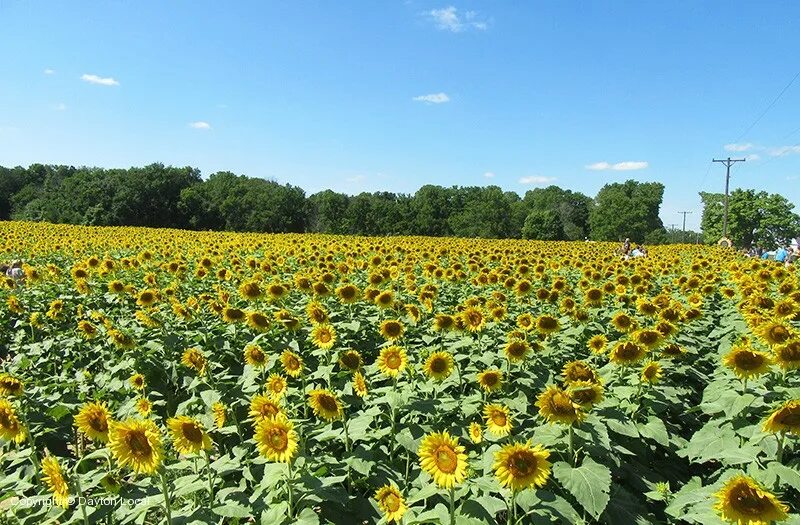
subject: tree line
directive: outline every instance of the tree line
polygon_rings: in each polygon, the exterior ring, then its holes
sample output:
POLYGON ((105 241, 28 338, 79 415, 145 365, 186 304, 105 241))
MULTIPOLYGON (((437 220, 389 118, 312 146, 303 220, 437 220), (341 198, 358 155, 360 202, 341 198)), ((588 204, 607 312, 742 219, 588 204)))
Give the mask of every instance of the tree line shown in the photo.
MULTIPOLYGON (((523 196, 497 187, 425 185, 413 194, 378 192, 349 195, 328 190, 309 195, 298 186, 222 171, 203 179, 198 168, 157 165, 120 169, 34 164, 28 167, 0 168, 0 220, 27 220, 90 225, 125 225, 210 230, 280 232, 309 232, 366 235, 412 235, 555 240, 619 240, 627 237, 650 245, 676 241, 674 233, 665 229, 659 216, 664 187, 661 183, 629 181, 605 185, 595 197, 554 186, 529 190, 523 196)), ((703 212, 704 238, 713 242, 719 217, 703 212)), ((778 230, 780 234, 788 233, 791 227, 778 230)), ((781 210, 792 209, 788 202, 781 210)))

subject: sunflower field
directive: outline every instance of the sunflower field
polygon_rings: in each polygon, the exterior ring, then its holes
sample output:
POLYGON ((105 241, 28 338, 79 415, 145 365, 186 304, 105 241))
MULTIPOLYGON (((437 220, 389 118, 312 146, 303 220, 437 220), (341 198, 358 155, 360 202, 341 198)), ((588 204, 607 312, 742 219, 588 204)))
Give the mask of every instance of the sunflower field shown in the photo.
POLYGON ((248 234, 0 222, 0 262, 22 261, 23 279, 0 276, 0 523, 203 524, 633 524, 800 523, 800 272, 771 261, 752 260, 720 248, 690 245, 654 246, 646 258, 620 260, 612 244, 442 238, 248 234))

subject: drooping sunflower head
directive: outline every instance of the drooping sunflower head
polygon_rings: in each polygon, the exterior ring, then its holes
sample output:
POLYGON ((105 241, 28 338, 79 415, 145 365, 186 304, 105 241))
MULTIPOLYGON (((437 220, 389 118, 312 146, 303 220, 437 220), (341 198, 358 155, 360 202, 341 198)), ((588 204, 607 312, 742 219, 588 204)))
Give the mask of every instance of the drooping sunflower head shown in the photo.
POLYGON ((182 415, 167 420, 167 426, 172 436, 173 444, 176 451, 180 454, 188 455, 211 449, 211 439, 200 422, 188 416, 182 415))
POLYGON ((0 397, 15 396, 21 395, 24 389, 23 382, 18 378, 6 373, 0 373, 0 397))
POLYGON ((438 381, 441 381, 449 377, 452 372, 454 364, 453 356, 449 352, 443 351, 438 351, 429 355, 424 364, 423 369, 424 372, 428 377, 438 381))
POLYGON ((723 358, 724 365, 732 370, 736 376, 742 379, 760 376, 768 372, 772 363, 772 359, 769 354, 753 349, 749 342, 745 342, 736 345, 723 358))
POLYGON ((498 369, 487 369, 477 374, 477 380, 480 387, 487 392, 493 392, 501 388, 503 376, 502 371, 498 369))
POLYGON ((246 313, 247 319, 247 325, 252 329, 257 332, 264 332, 268 330, 271 325, 271 321, 269 317, 263 313, 259 311, 250 311, 246 313))
POLYGON ((789 433, 800 436, 800 400, 793 400, 785 403, 770 414, 763 424, 763 429, 765 432, 778 433, 789 433))
POLYGON ((139 293, 137 300, 137 305, 145 307, 149 307, 156 303, 158 299, 158 291, 151 289, 146 289, 139 293))
POLYGON ((308 393, 308 402, 315 414, 319 417, 327 421, 333 421, 342 417, 342 407, 341 403, 335 394, 329 390, 325 389, 315 389, 308 393))
POLYGON ((377 359, 377 364, 380 371, 385 375, 394 378, 399 376, 407 366, 407 355, 404 348, 395 345, 382 348, 377 359))
POLYGON ((570 425, 576 422, 580 422, 585 418, 585 414, 581 409, 579 405, 575 403, 567 392, 555 386, 549 386, 543 393, 538 396, 536 404, 539 409, 539 414, 543 417, 550 423, 560 423, 570 425))
POLYGON ((598 379, 596 371, 584 361, 576 360, 565 364, 562 370, 562 375, 564 379, 564 383, 568 385, 574 382, 586 381, 591 382, 596 382, 598 379))
POLYGON ((260 420, 256 425, 255 434, 254 438, 256 442, 260 454, 271 461, 283 463, 290 463, 297 451, 298 445, 298 436, 291 421, 290 422, 284 414, 280 414, 275 417, 260 420))
POLYGON ((104 402, 90 402, 83 405, 74 419, 76 425, 79 431, 92 440, 104 443, 108 442, 109 426, 111 422, 110 413, 104 402))
POLYGON ((343 368, 351 372, 354 372, 360 369, 363 364, 361 353, 354 349, 350 349, 341 352, 339 355, 339 365, 343 368))
POLYGON ((634 320, 630 316, 623 312, 618 312, 612 317, 611 322, 612 326, 619 332, 627 332, 633 329, 635 325, 634 320))
POLYGON ((247 364, 257 369, 263 368, 267 363, 267 355, 259 345, 250 343, 244 347, 244 359, 247 364))
POLYGON ((480 444, 483 439, 483 430, 481 424, 477 422, 471 422, 469 428, 469 435, 472 442, 476 444, 480 444))
POLYGON ((98 329, 94 324, 89 321, 81 320, 77 324, 78 331, 83 338, 88 339, 93 339, 97 335, 98 329))
POLYGON ((380 333, 383 338, 390 341, 394 341, 402 337, 404 331, 404 327, 402 323, 398 320, 386 320, 381 323, 380 328, 380 333))
POLYGON ((61 465, 55 457, 48 455, 41 461, 42 479, 52 493, 54 502, 59 506, 65 509, 69 507, 69 487, 64 475, 61 465))
POLYGON ((327 311, 323 305, 317 301, 310 301, 306 306, 306 312, 308 320, 313 324, 326 324, 329 320, 329 315, 327 311))
POLYGON ((341 286, 336 289, 336 294, 340 301, 344 304, 351 304, 357 301, 360 294, 359 289, 355 285, 351 284, 346 284, 341 286))
POLYGON ((354 393, 358 396, 362 398, 366 397, 368 393, 368 389, 366 381, 364 375, 360 371, 356 371, 353 376, 352 381, 352 386, 354 393))
POLYGON ((13 405, 6 399, 0 398, 0 438, 17 443, 23 443, 27 436, 27 430, 21 422, 13 405))
POLYGON ((567 392, 572 401, 583 409, 587 409, 602 401, 604 394, 604 389, 602 385, 597 382, 589 381, 577 381, 570 384, 567 392))
POLYGON ((311 330, 311 342, 318 348, 328 350, 332 348, 336 341, 336 332, 332 325, 326 324, 318 324, 311 330))
POLYGON ((432 477, 435 483, 442 488, 451 488, 463 482, 466 478, 467 456, 464 451, 464 447, 458 444, 458 438, 450 436, 447 431, 430 433, 421 440, 418 454, 419 454, 421 468, 432 477))
POLYGON ((198 375, 202 375, 205 373, 208 361, 207 359, 200 349, 195 346, 184 351, 182 355, 181 362, 183 365, 195 371, 198 375))
POLYGON ((640 345, 632 341, 620 341, 612 348, 609 354, 609 359, 615 364, 624 366, 634 364, 642 360, 646 354, 646 350, 640 345))
POLYGON ((390 290, 386 290, 379 293, 375 296, 374 301, 377 306, 382 309, 390 308, 394 303, 394 293, 390 290))
POLYGON ((725 484, 715 495, 717 502, 714 507, 723 520, 742 525, 746 524, 759 525, 785 520, 788 516, 788 507, 781 503, 776 496, 761 486, 754 479, 740 473, 728 480, 725 484))
POLYGON ((161 433, 155 423, 148 419, 130 419, 120 422, 111 422, 109 430, 109 448, 121 467, 132 469, 135 473, 151 474, 157 471, 163 461, 163 449, 161 433))
POLYGON ((771 321, 761 324, 757 329, 757 334, 761 337, 764 342, 770 346, 776 346, 784 344, 792 338, 793 334, 791 327, 782 321, 771 321))
POLYGON ((509 408, 503 405, 497 404, 489 404, 484 407, 483 414, 487 429, 492 434, 499 437, 509 435, 513 424, 510 414, 509 408))
POLYGON ((560 323, 558 319, 552 316, 544 314, 538 317, 535 322, 537 330, 542 334, 547 335, 558 332, 561 328, 560 323))
POLYGON ((134 339, 128 334, 116 329, 111 329, 113 330, 109 330, 108 334, 113 344, 117 347, 121 349, 130 349, 135 347, 136 343, 134 339))
POLYGON ((685 349, 676 343, 670 343, 666 345, 660 350, 662 355, 672 359, 683 357, 686 353, 685 349))
POLYGON ((299 355, 286 348, 281 355, 281 363, 283 368, 287 375, 295 378, 300 376, 303 371, 303 360, 299 355))
POLYGON ((263 291, 258 281, 254 280, 250 280, 242 282, 238 289, 239 295, 244 299, 248 301, 255 301, 263 295, 263 291))
POLYGON ((775 361, 782 370, 791 370, 800 369, 800 339, 795 339, 783 345, 773 348, 774 358, 775 361))
POLYGON ((661 380, 662 372, 662 368, 660 364, 656 361, 649 361, 642 369, 640 378, 642 382, 650 384, 654 384, 661 380))
POLYGON ((383 513, 387 523, 399 523, 407 510, 407 506, 403 497, 399 490, 394 486, 388 483, 376 491, 374 498, 377 502, 378 506, 383 513))
POLYGON ((541 487, 545 485, 551 473, 551 464, 548 460, 549 451, 539 444, 533 446, 528 442, 516 442, 505 445, 495 453, 494 458, 493 470, 501 486, 508 488, 515 492, 520 491, 532 486, 541 487))
POLYGON ((231 307, 226 306, 222 311, 222 316, 224 321, 229 324, 240 323, 246 320, 247 317, 245 312, 239 308, 231 307))
POLYGON ((433 321, 433 327, 434 331, 440 332, 449 331, 455 328, 455 320, 452 315, 444 314, 435 314, 433 321))
POLYGON ((638 330, 632 334, 632 340, 638 344, 649 350, 657 348, 664 340, 662 333, 655 329, 646 328, 638 330))

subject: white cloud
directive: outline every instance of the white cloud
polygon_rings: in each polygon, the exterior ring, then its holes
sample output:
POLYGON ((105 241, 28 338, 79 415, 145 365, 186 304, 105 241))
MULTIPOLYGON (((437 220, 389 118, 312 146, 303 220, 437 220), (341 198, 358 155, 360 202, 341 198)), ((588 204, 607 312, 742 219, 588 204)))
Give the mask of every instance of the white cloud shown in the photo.
POLYGON ((210 130, 212 126, 208 123, 203 121, 196 121, 190 123, 189 126, 194 129, 203 130, 210 130))
POLYGON ((800 145, 795 145, 791 146, 786 146, 776 147, 770 148, 769 153, 772 156, 782 156, 794 153, 800 153, 800 145))
POLYGON ((601 171, 609 170, 618 171, 628 171, 646 169, 649 165, 649 163, 645 161, 625 161, 612 164, 605 162, 599 162, 584 166, 587 170, 601 171))
POLYGON ((756 161, 760 159, 762 157, 758 154, 750 154, 744 157, 748 161, 756 161))
POLYGON ((459 13, 457 8, 453 6, 449 6, 441 9, 434 9, 426 13, 426 14, 433 22, 438 29, 455 33, 471 29, 482 31, 487 29, 488 25, 487 21, 480 19, 475 11, 468 11, 464 13, 463 18, 459 13))
POLYGON ((438 93, 424 95, 416 96, 412 98, 413 101, 422 102, 429 104, 439 104, 449 102, 450 100, 447 94, 442 92, 438 93))
POLYGON ((55 74, 55 70, 48 68, 47 68, 42 72, 46 75, 51 75, 55 74))
POLYGON ((751 143, 747 143, 741 144, 732 143, 724 145, 724 150, 731 152, 738 152, 747 151, 753 148, 755 146, 751 143))
POLYGON ((67 108, 66 104, 62 103, 59 103, 54 106, 53 107, 54 110, 59 111, 65 111, 67 108))
POLYGON ((527 176, 519 179, 519 184, 534 185, 542 185, 554 182, 556 179, 555 177, 535 176, 527 176))
POLYGON ((493 178, 495 177, 495 173, 491 172, 486 172, 482 175, 486 178, 493 178))
POLYGON ((80 79, 91 84, 107 86, 116 86, 120 85, 118 81, 111 77, 101 77, 97 75, 91 74, 83 74, 80 79))
POLYGON ((798 176, 796 175, 789 175, 791 176, 786 176, 786 180, 789 181, 793 181, 798 179, 798 176))

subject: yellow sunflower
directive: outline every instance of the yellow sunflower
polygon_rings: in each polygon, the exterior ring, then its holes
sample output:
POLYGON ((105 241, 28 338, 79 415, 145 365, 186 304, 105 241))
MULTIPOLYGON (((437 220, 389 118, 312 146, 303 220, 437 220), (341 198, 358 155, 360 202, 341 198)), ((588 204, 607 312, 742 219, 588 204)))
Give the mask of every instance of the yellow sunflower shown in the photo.
POLYGON ((201 423, 194 419, 187 416, 178 416, 167 420, 167 426, 170 431, 175 449, 180 454, 188 455, 202 451, 210 450, 212 445, 211 440, 201 423))
POLYGON ((570 425, 576 422, 580 422, 585 418, 585 414, 581 409, 579 405, 573 401, 569 394, 556 386, 549 386, 543 393, 538 396, 536 404, 539 408, 539 414, 543 417, 550 423, 556 422, 570 425))
POLYGON ((482 443, 483 437, 483 430, 480 423, 475 422, 471 422, 469 428, 469 436, 473 443, 478 444, 482 443))
POLYGON ((270 328, 271 322, 270 318, 262 312, 256 311, 249 311, 246 313, 247 321, 247 325, 252 329, 258 332, 266 332, 270 328))
POLYGON ((402 337, 404 331, 404 327, 402 323, 398 320, 386 320, 381 323, 380 328, 380 333, 383 338, 389 341, 394 341, 402 337))
POLYGON ((508 488, 515 492, 526 489, 531 486, 540 487, 544 486, 549 478, 551 471, 551 464, 548 460, 550 452, 539 444, 533 446, 528 442, 516 442, 504 445, 500 450, 495 452, 493 470, 501 486, 508 488))
POLYGON ((363 361, 360 353, 357 350, 352 349, 346 350, 340 353, 338 362, 341 367, 349 371, 354 372, 360 369, 363 364, 363 361))
POLYGON ((385 375, 394 378, 398 377, 403 371, 407 365, 407 355, 404 349, 398 346, 390 346, 381 349, 377 361, 378 369, 385 375))
POLYGON ((426 435, 421 441, 418 452, 420 459, 421 468, 432 477, 435 483, 440 487, 449 489, 462 482, 466 479, 467 457, 464 451, 464 447, 458 444, 458 439, 446 432, 436 432, 426 435))
POLYGON ((18 396, 22 394, 24 387, 22 381, 12 375, 5 373, 0 373, 0 397, 14 396, 18 396))
POLYGON ((441 381, 449 377, 452 372, 454 365, 454 361, 452 355, 445 351, 438 351, 429 355, 424 364, 423 370, 426 375, 434 380, 441 381))
POLYGON ((738 378, 745 379, 762 375, 768 372, 772 363, 772 359, 770 355, 764 352, 758 351, 752 348, 749 343, 742 343, 734 346, 729 353, 723 357, 723 361, 724 365, 732 370, 738 378))
POLYGON ((82 320, 78 322, 78 330, 83 338, 88 339, 93 339, 97 334, 98 330, 96 326, 92 323, 86 320, 82 320))
POLYGON ((770 414, 763 424, 763 431, 773 433, 789 433, 800 436, 800 400, 793 400, 785 403, 770 414))
POLYGON ((640 380, 645 383, 654 384, 661 380, 662 372, 662 368, 660 364, 656 361, 650 361, 646 363, 642 370, 640 380))
POLYGON ((513 363, 518 363, 524 360, 531 349, 530 344, 524 340, 515 338, 508 341, 504 348, 504 354, 509 361, 513 363))
POLYGON ((501 388, 503 376, 502 371, 498 369, 488 369, 477 374, 477 380, 480 387, 487 392, 493 392, 501 388))
POLYGON ((245 312, 239 308, 229 307, 224 307, 222 314, 223 320, 227 323, 232 324, 236 323, 240 323, 246 320, 247 316, 245 312))
POLYGON ((67 483, 61 466, 56 458, 48 455, 41 461, 42 479, 52 493, 54 502, 59 506, 65 509, 69 507, 69 488, 67 483))
POLYGON ((609 358, 612 363, 625 366, 634 364, 640 361, 645 357, 646 353, 645 349, 638 344, 632 341, 620 341, 612 348, 609 354, 609 358))
POLYGON ((249 410, 249 414, 255 422, 265 419, 272 418, 283 412, 278 403, 273 400, 269 396, 258 394, 251 399, 249 410))
POLYGON ((497 404, 489 404, 484 407, 483 414, 487 429, 490 433, 496 436, 501 437, 508 435, 511 431, 512 425, 509 408, 503 405, 497 404))
POLYGON ((281 398, 285 395, 287 388, 287 383, 286 378, 281 375, 276 373, 271 373, 267 380, 266 387, 272 398, 277 400, 281 398))
POLYGON ((27 431, 20 421, 16 411, 11 403, 6 399, 0 398, 0 438, 17 443, 21 443, 25 441, 27 435, 27 431))
POLYGON ((399 490, 392 485, 387 483, 376 491, 374 497, 379 507, 383 513, 387 523, 399 523, 407 510, 405 500, 399 490))
POLYGON ((263 291, 258 281, 254 280, 249 280, 242 283, 238 288, 239 293, 242 298, 248 301, 254 301, 258 299, 263 295, 263 291))
POLYGON ((784 344, 791 339, 793 335, 793 331, 790 326, 783 321, 770 321, 761 324, 757 329, 756 332, 766 344, 773 347, 784 344))
POLYGON ((357 301, 360 294, 359 289, 354 285, 350 284, 346 284, 341 286, 336 289, 336 294, 340 302, 344 304, 351 304, 357 301))
POLYGON ((557 318, 549 315, 540 315, 536 320, 536 329, 541 333, 545 335, 549 335, 558 332, 561 328, 560 323, 557 318))
POLYGON ((740 525, 761 525, 784 520, 788 518, 788 507, 778 500, 776 496, 761 486, 753 479, 740 473, 728 480, 725 484, 715 495, 717 502, 714 507, 723 520, 740 525))
POLYGON ((606 352, 608 341, 606 336, 602 334, 598 334, 589 339, 587 345, 590 351, 596 354, 601 354, 606 352))
POLYGON ((140 391, 144 389, 146 385, 145 377, 140 373, 133 373, 129 379, 129 382, 132 388, 140 391))
POLYGON ((635 327, 635 323, 633 319, 628 315, 623 312, 618 312, 612 317, 611 322, 612 326, 619 332, 627 332, 631 330, 635 327))
POLYGON ((135 406, 140 415, 144 417, 148 416, 152 410, 152 403, 145 397, 139 397, 136 401, 135 406))
POLYGON ((225 426, 226 418, 226 410, 225 405, 221 402, 214 402, 211 408, 214 421, 216 428, 222 428, 225 426))
POLYGON ((122 422, 111 422, 109 432, 109 448, 121 467, 131 468, 134 472, 144 474, 151 474, 157 471, 161 464, 163 457, 162 435, 153 420, 145 419, 129 419, 122 422))
POLYGON ((296 378, 302 374, 303 370, 303 360, 299 355, 287 349, 281 354, 281 363, 287 375, 296 378))
POLYGON ((192 347, 183 352, 181 360, 182 364, 187 367, 194 370, 199 375, 203 375, 205 372, 207 364, 207 360, 204 354, 196 347, 192 347))
POLYGON ((453 316, 446 314, 435 314, 433 321, 433 330, 439 332, 444 332, 449 331, 455 328, 455 320, 453 316))
POLYGON ((327 421, 333 421, 342 417, 342 405, 334 393, 326 389, 315 389, 308 393, 308 402, 315 414, 319 417, 327 421))
POLYGON ((247 344, 244 349, 244 359, 247 364, 257 369, 260 369, 266 366, 267 362, 267 355, 259 345, 255 344, 247 344))
POLYGON ((779 367, 783 370, 792 370, 800 368, 800 339, 795 339, 783 345, 779 346, 773 348, 774 360, 779 367))
POLYGON ((352 383, 352 387, 355 394, 363 399, 368 393, 368 389, 366 381, 363 375, 360 371, 356 371, 353 376, 352 383))
POLYGON ((460 317, 466 330, 473 333, 480 332, 484 327, 486 319, 483 313, 479 308, 473 307, 468 307, 461 313, 460 317))
POLYGON ((660 346, 664 339, 662 333, 654 329, 640 329, 632 334, 631 339, 648 350, 652 350, 660 346))
POLYGON ((567 391, 569 396, 573 402, 582 408, 587 409, 600 402, 604 396, 604 389, 602 385, 596 382, 590 381, 578 381, 570 383, 567 391))
POLYGON ((256 426, 254 438, 257 444, 260 454, 271 461, 283 463, 290 463, 297 451, 298 445, 298 436, 293 426, 292 422, 288 420, 284 414, 280 414, 273 418, 263 419, 258 422, 256 426))
POLYGON ((318 324, 311 330, 311 339, 313 344, 318 348, 327 350, 332 348, 336 341, 336 332, 332 325, 326 324, 318 324))
POLYGON ((111 420, 109 411, 104 402, 90 402, 83 405, 74 419, 75 424, 80 432, 87 436, 90 440, 106 443, 109 438, 108 433, 111 420))
POLYGON ((564 383, 568 385, 574 382, 586 381, 590 382, 594 382, 598 381, 597 374, 594 369, 583 361, 575 360, 565 364, 562 370, 562 375, 564 379, 564 383))

